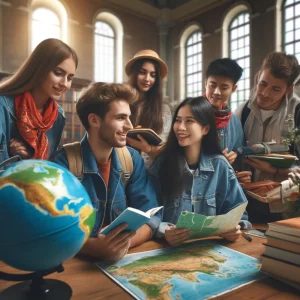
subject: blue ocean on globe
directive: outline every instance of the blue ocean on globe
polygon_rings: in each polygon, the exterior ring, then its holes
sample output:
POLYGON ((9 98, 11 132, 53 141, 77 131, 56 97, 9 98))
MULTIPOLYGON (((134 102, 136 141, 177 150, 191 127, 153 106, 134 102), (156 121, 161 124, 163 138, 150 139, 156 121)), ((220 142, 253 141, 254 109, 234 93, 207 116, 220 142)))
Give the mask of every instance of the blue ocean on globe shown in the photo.
POLYGON ((34 271, 45 270, 56 267, 77 253, 89 236, 95 221, 95 212, 89 197, 83 186, 75 176, 66 169, 54 163, 41 160, 24 160, 12 164, 0 174, 0 260, 11 266, 21 270, 34 271))

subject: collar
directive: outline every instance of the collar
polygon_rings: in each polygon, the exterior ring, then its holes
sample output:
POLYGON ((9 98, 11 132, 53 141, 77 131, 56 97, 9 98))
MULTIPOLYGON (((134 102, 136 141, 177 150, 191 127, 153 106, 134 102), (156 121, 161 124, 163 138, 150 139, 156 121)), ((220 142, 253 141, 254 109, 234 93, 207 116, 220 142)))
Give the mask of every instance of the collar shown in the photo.
MULTIPOLYGON (((205 171, 214 172, 214 170, 211 157, 213 156, 209 155, 204 154, 206 153, 201 152, 199 164, 199 170, 201 171, 205 171)), ((186 172, 187 170, 190 174, 190 170, 186 161, 185 169, 186 167, 186 172)), ((197 174, 197 169, 196 172, 197 174)))
MULTIPOLYGON (((97 174, 98 172, 98 168, 97 163, 89 143, 87 137, 87 133, 86 133, 80 143, 81 143, 82 154, 83 164, 83 173, 93 173, 97 174)), ((122 167, 119 161, 115 148, 113 148, 111 158, 111 168, 113 168, 120 172, 121 170, 122 172, 122 167)))
POLYGON ((200 171, 210 171, 214 172, 214 169, 212 163, 211 157, 210 155, 206 155, 202 150, 200 157, 199 168, 200 171))

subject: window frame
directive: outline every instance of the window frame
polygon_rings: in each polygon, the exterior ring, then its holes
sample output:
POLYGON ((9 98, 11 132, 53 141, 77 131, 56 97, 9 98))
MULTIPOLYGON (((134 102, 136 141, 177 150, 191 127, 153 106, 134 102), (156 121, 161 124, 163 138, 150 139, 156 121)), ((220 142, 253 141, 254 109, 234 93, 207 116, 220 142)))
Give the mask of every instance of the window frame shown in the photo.
POLYGON ((185 41, 184 51, 185 69, 185 74, 184 78, 185 86, 185 97, 193 97, 201 96, 203 93, 202 89, 203 81, 203 42, 202 33, 200 29, 196 30, 195 30, 189 34, 185 41), (193 75, 201 73, 201 82, 197 81, 196 83, 200 83, 200 95, 196 95, 196 96, 194 94, 189 96, 188 93, 188 76, 189 76, 193 75), (201 71, 188 74, 188 58, 191 57, 197 56, 200 55, 201 59, 201 71), (201 43, 201 52, 191 55, 193 56, 188 56, 188 47, 191 47, 197 45, 201 43), (190 45, 187 45, 189 40, 196 34, 200 34, 200 41, 190 45))
MULTIPOLYGON (((113 57, 113 81, 111 82, 116 82, 117 74, 117 46, 116 48, 117 42, 117 34, 115 29, 109 22, 102 20, 96 20, 94 24, 94 65, 94 77, 95 81, 97 81, 96 76, 96 35, 97 35, 95 31, 96 25, 99 22, 108 25, 113 32, 114 37, 113 38, 113 44, 114 42, 113 49, 114 52, 113 57)), ((98 35, 100 35, 99 33, 98 35)))

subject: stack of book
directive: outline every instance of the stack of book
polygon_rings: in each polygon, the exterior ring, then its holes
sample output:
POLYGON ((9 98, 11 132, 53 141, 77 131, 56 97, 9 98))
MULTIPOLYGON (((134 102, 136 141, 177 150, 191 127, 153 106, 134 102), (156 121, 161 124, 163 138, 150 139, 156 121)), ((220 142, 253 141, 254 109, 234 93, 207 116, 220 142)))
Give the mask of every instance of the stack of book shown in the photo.
POLYGON ((269 228, 266 233, 267 242, 265 245, 265 251, 262 257, 262 265, 261 270, 269 275, 294 287, 300 289, 300 217, 269 223, 269 228))

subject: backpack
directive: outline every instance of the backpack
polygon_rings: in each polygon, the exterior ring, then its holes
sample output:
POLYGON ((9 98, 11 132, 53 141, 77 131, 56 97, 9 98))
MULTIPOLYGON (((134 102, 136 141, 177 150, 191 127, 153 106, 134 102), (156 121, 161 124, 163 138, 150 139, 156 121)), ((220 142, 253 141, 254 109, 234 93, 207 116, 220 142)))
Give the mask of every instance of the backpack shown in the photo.
MULTIPOLYGON (((83 166, 81 148, 80 142, 73 142, 75 143, 70 143, 63 145, 67 158, 70 172, 74 174, 77 178, 82 179, 83 177, 83 166)), ((127 185, 131 175, 133 171, 133 161, 130 153, 127 147, 120 148, 115 148, 120 162, 122 167, 122 175, 121 173, 122 180, 125 186, 127 185)))
MULTIPOLYGON (((241 116, 241 121, 243 130, 244 130, 244 126, 247 119, 251 111, 251 110, 248 106, 249 101, 248 100, 243 108, 241 116)), ((300 103, 298 103, 295 109, 294 120, 295 128, 299 128, 300 124, 300 117, 299 112, 300 114, 300 103)))

